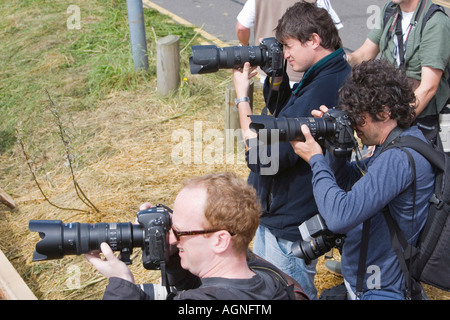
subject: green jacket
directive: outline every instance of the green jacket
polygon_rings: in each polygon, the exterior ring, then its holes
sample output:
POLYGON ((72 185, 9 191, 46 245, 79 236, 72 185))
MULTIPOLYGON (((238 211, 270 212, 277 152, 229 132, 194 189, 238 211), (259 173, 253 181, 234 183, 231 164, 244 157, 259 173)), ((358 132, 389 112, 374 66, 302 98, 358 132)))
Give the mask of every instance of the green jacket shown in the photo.
MULTIPOLYGON (((435 13, 427 22, 421 35, 421 30, 424 16, 432 4, 432 0, 423 0, 425 3, 423 10, 419 13, 420 15, 416 25, 412 27, 410 34, 406 43, 405 57, 406 73, 407 77, 421 81, 421 69, 426 66, 435 69, 443 70, 444 74, 439 84, 436 94, 431 100, 419 117, 438 114, 445 105, 447 100, 450 95, 450 90, 446 80, 450 75, 445 71, 446 67, 450 62, 450 19, 445 15, 440 12, 435 13)), ((384 26, 383 19, 388 3, 381 9, 381 16, 379 20, 379 25, 369 33, 368 38, 379 46, 382 58, 387 60, 391 63, 397 65, 394 55, 395 45, 393 39, 395 36, 395 28, 393 24, 396 14, 392 15, 384 26)), ((411 21, 415 21, 419 6, 414 14, 411 21)), ((401 9, 396 4, 397 10, 401 9)))

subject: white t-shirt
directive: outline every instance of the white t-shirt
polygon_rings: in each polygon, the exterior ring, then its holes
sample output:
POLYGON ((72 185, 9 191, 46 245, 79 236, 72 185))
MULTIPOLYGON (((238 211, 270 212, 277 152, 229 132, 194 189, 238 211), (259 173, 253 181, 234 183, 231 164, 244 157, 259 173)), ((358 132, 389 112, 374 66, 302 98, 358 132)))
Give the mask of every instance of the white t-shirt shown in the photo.
MULTIPOLYGON (((242 24, 245 27, 249 29, 253 27, 255 22, 255 6, 256 8, 255 0, 247 0, 243 8, 237 17, 238 22, 242 24)), ((329 0, 317 0, 316 4, 317 7, 326 9, 329 13, 338 30, 342 28, 343 26, 338 16, 332 7, 329 0)))

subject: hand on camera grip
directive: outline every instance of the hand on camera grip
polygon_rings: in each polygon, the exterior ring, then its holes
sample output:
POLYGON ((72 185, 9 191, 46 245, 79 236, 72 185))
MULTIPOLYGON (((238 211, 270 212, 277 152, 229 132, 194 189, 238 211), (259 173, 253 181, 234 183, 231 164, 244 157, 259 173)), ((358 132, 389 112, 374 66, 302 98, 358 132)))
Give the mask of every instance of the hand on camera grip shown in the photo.
POLYGON ((107 243, 101 243, 100 247, 105 259, 104 261, 100 256, 100 251, 95 251, 85 255, 86 259, 102 274, 107 278, 115 277, 123 279, 134 283, 134 278, 131 272, 125 263, 118 259, 110 247, 107 243))

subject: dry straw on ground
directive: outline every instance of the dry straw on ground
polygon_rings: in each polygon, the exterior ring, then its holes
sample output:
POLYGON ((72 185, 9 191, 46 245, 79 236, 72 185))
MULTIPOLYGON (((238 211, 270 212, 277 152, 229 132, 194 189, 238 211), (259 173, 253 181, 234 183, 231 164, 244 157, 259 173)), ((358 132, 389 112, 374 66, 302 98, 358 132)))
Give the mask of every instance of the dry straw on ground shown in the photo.
MULTIPOLYGON (((225 83, 217 87, 217 101, 204 101, 200 98, 174 96, 166 98, 159 97, 151 86, 141 91, 122 92, 112 93, 97 109, 80 112, 70 112, 64 105, 58 104, 63 123, 71 139, 71 146, 74 157, 75 176, 82 189, 100 211, 96 212, 82 203, 75 194, 71 175, 55 130, 44 131, 25 138, 24 144, 34 159, 38 180, 47 197, 58 206, 88 210, 88 213, 56 209, 46 202, 33 181, 19 146, 10 157, 2 156, 0 162, 2 167, 10 169, 9 176, 1 179, 7 184, 3 186, 12 195, 18 207, 12 211, 5 206, 0 206, 0 232, 2 236, 1 247, 39 299, 89 299, 100 298, 106 282, 82 257, 69 256, 62 259, 44 262, 31 262, 32 253, 39 236, 28 231, 28 221, 34 219, 57 219, 66 222, 123 222, 134 221, 139 205, 145 201, 167 204, 171 206, 183 179, 212 172, 233 171, 245 178, 248 173, 245 164, 237 160, 228 165, 223 163, 176 164, 172 158, 172 148, 180 141, 172 141, 172 133, 178 129, 187 130, 193 138, 194 121, 201 121, 203 132, 223 126, 223 105, 222 101, 225 83), (76 290, 70 289, 74 270, 81 271, 81 288, 76 290), (39 143, 41 147, 32 146, 39 143)), ((158 280, 159 273, 146 271, 141 267, 140 250, 136 248, 132 268, 138 282, 158 280)), ((45 118, 50 122, 52 117, 44 109, 45 118)), ((204 141, 204 150, 211 142, 204 141)), ((193 82, 208 80, 193 78, 193 82)))
MULTIPOLYGON (((18 79, 21 86, 27 88, 39 87, 42 92, 40 100, 32 104, 32 110, 24 121, 28 126, 17 125, 32 167, 45 196, 53 203, 61 207, 81 209, 86 212, 58 209, 48 203, 34 182, 20 145, 13 146, 0 156, 0 186, 13 198, 18 208, 12 210, 0 203, 0 248, 39 299, 100 299, 107 282, 82 256, 67 256, 59 260, 32 262, 32 255, 39 236, 27 230, 29 220, 54 219, 66 222, 134 222, 140 203, 148 201, 171 206, 183 179, 212 172, 231 171, 245 179, 249 173, 240 151, 230 163, 225 162, 225 146, 219 134, 217 144, 222 157, 216 163, 208 161, 218 154, 210 153, 215 142, 204 134, 223 132, 225 87, 231 80, 229 70, 212 75, 192 76, 187 72, 182 77, 181 89, 169 97, 158 97, 154 76, 144 76, 142 82, 133 78, 138 84, 126 90, 113 91, 98 101, 96 106, 91 108, 80 96, 86 95, 86 84, 92 61, 81 65, 66 49, 76 40, 67 36, 67 31, 61 23, 60 12, 42 0, 38 6, 24 3, 25 9, 15 7, 14 3, 4 9, 14 12, 4 19, 6 28, 0 36, 12 34, 12 38, 6 38, 8 48, 13 48, 23 63, 33 61, 33 68, 21 68, 21 61, 17 65, 5 63, 7 77, 1 84, 12 83, 18 79), (76 194, 65 150, 54 119, 48 108, 50 103, 44 89, 48 89, 50 95, 54 100, 69 142, 72 166, 76 180, 86 195, 99 211, 94 210, 83 203, 76 194), (174 147, 182 141, 173 138, 174 131, 188 133, 191 162, 181 163, 173 160, 180 154, 173 154, 174 147), (199 153, 194 147, 195 121, 201 121, 200 140, 203 144, 199 153), (53 15, 40 12, 44 9, 54 11, 53 15), (43 51, 39 58, 31 54, 43 51)), ((140 249, 134 249, 131 268, 138 283, 159 281, 159 272, 145 270, 142 266, 140 249)), ((96 8, 91 15, 84 15, 83 32, 90 33, 89 21, 102 21, 101 15, 112 10, 94 1, 83 1, 83 8, 96 8)), ((341 278, 326 271, 320 258, 316 282, 319 292, 342 282, 341 278)), ((430 296, 435 299, 449 299, 449 294, 429 288, 430 296)), ((261 89, 255 91, 255 111, 262 108, 261 89)), ((18 88, 11 88, 11 101, 16 101, 18 88)), ((117 52, 113 49, 96 48, 101 52, 117 52)), ((187 70, 185 55, 183 68, 187 70)), ((19 91, 28 94, 27 90, 19 91)))
MULTIPOLYGON (((18 147, 13 156, 0 158, 1 165, 11 168, 6 187, 13 196, 19 208, 12 211, 3 206, 0 207, 0 232, 2 236, 1 248, 39 299, 97 299, 101 296, 107 282, 82 257, 68 256, 62 259, 44 262, 30 262, 35 243, 39 240, 38 235, 27 230, 28 221, 32 219, 58 219, 67 222, 123 222, 134 221, 139 204, 146 201, 171 205, 183 179, 212 172, 233 171, 246 178, 249 169, 237 158, 233 164, 220 163, 180 164, 174 163, 172 156, 173 147, 180 141, 172 141, 172 133, 178 129, 188 130, 193 138, 194 121, 202 121, 203 134, 208 130, 222 128, 224 110, 222 100, 225 84, 217 88, 217 100, 209 103, 190 98, 169 97, 161 98, 150 89, 140 92, 113 93, 94 111, 77 112, 63 117, 63 121, 71 131, 77 167, 75 174, 79 184, 100 212, 91 210, 87 213, 59 210, 45 202, 32 179, 18 147)), ((64 164, 39 175, 39 180, 48 197, 54 202, 65 207, 88 209, 75 195, 71 178, 64 164)), ((138 282, 158 282, 159 272, 146 270, 141 266, 140 249, 135 249, 131 268, 138 282)), ((320 291, 342 282, 342 278, 327 272, 320 259, 316 284, 320 291)), ((59 156, 54 145, 46 151, 46 159, 52 159, 59 156)), ((436 300, 449 297, 433 289, 429 291, 436 300)), ((203 141, 204 152, 212 141, 203 141)), ((200 81, 196 77, 191 81, 200 81)))

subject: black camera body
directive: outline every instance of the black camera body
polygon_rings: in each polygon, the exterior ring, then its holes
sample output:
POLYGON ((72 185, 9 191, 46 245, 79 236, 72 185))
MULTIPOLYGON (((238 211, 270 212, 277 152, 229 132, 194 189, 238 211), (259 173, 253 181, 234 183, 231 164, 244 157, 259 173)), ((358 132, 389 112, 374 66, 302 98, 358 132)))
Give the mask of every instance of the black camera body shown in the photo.
POLYGON ((149 209, 140 211, 137 216, 138 224, 126 223, 99 223, 93 224, 76 222, 72 223, 64 223, 59 220, 30 220, 28 230, 38 232, 42 240, 37 243, 33 256, 33 261, 40 261, 54 259, 59 259, 66 255, 80 255, 95 250, 99 250, 102 242, 108 243, 113 251, 121 251, 121 260, 128 264, 131 263, 130 256, 134 247, 142 247, 143 266, 150 270, 160 270, 162 262, 167 261, 169 253, 169 234, 171 227, 171 209, 159 204, 149 209))
POLYGON ((162 261, 167 261, 170 253, 169 246, 169 234, 172 224, 170 214, 172 210, 165 206, 161 205, 145 210, 141 211, 137 215, 139 224, 144 228, 144 239, 142 247, 142 259, 144 268, 151 270, 160 269, 162 261))
POLYGON ((304 141, 305 139, 300 128, 304 124, 308 126, 313 137, 335 156, 342 158, 350 157, 354 148, 358 146, 357 142, 354 136, 354 132, 352 123, 346 112, 339 109, 330 109, 322 118, 307 117, 293 118, 276 118, 272 116, 258 115, 250 115, 251 120, 250 129, 254 130, 258 135, 259 140, 268 144, 276 142, 297 141, 304 141), (277 139, 272 138, 275 129, 278 134, 277 139), (264 130, 265 135, 261 138, 260 133, 264 130))
POLYGON ((281 76, 283 73, 283 46, 274 38, 264 38, 258 46, 236 46, 219 48, 213 45, 204 45, 192 46, 192 55, 189 60, 190 66, 190 70, 192 74, 202 74, 216 72, 220 69, 227 68, 242 68, 245 62, 250 62, 250 66, 260 66, 268 75, 275 76, 281 76))
POLYGON ((300 225, 299 228, 302 238, 303 239, 293 243, 291 250, 294 255, 304 260, 307 265, 313 260, 324 254, 333 248, 337 248, 341 252, 344 241, 345 235, 339 234, 335 234, 329 231, 322 217, 318 214, 317 214, 300 225))

